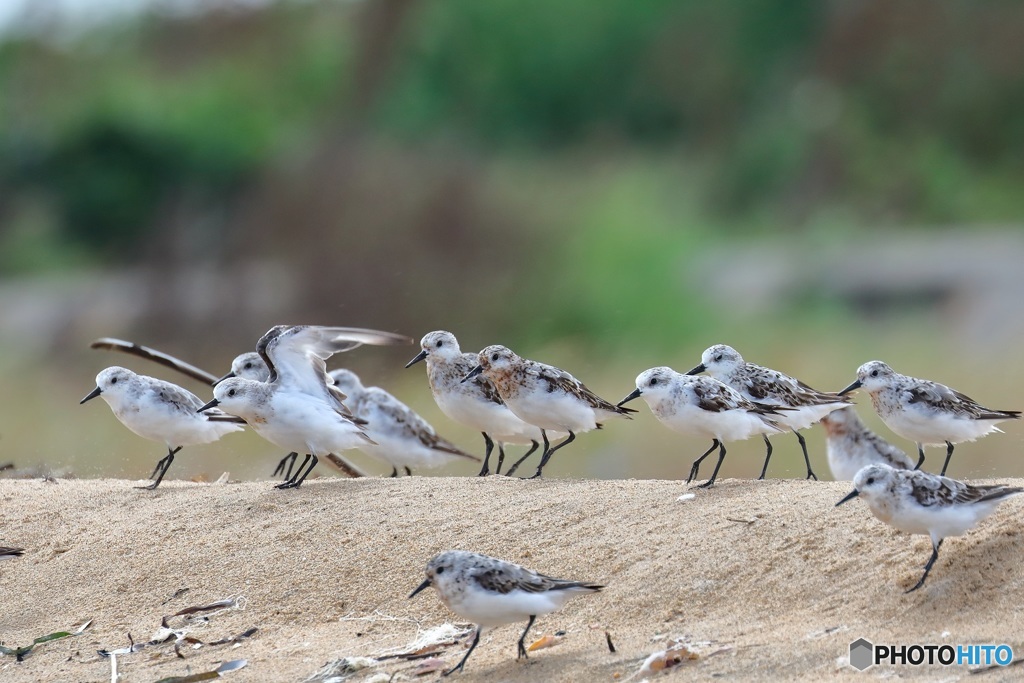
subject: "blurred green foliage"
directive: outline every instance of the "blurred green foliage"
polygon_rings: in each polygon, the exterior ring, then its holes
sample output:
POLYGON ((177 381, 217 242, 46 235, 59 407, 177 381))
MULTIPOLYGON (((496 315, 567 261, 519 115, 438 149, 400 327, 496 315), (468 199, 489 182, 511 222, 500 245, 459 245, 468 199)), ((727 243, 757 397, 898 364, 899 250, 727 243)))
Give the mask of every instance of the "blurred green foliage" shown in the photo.
POLYGON ((0 45, 0 272, 56 269, 82 262, 109 264, 161 256, 185 223, 199 222, 231 249, 247 236, 243 217, 255 194, 281 193, 278 210, 291 247, 343 229, 359 236, 360 255, 393 266, 392 235, 435 227, 424 243, 471 244, 446 232, 450 217, 428 193, 444 191, 408 175, 391 188, 387 162, 381 179, 357 185, 348 179, 368 165, 358 154, 399 149, 413 168, 429 169, 469 197, 466 221, 482 236, 466 250, 518 233, 505 252, 508 261, 529 261, 529 270, 502 273, 499 285, 515 285, 545 303, 523 337, 592 336, 654 318, 665 309, 679 312, 664 338, 687 333, 706 312, 699 301, 679 301, 678 275, 704 246, 742 235, 789 231, 818 240, 870 226, 1014 223, 1024 214, 1024 118, 1017 115, 1024 101, 1023 15, 1013 3, 744 1, 648 0, 391 0, 356 2, 279 2, 257 10, 214 11, 186 18, 151 15, 64 40, 25 36, 0 45), (396 211, 390 225, 380 202, 418 202, 438 216, 416 219, 414 210, 396 211), (320 201, 334 187, 345 206, 364 207, 341 219, 337 206, 320 201), (350 158, 353 166, 316 160, 326 154, 350 158), (354 152, 337 141, 363 140, 354 152))
MULTIPOLYGON (((420 142, 443 137, 492 157, 579 147, 676 149, 703 163, 711 173, 701 195, 692 197, 702 211, 729 218, 733 229, 756 222, 757 215, 807 222, 824 206, 846 203, 868 220, 887 218, 926 223, 1006 219, 1019 215, 1024 135, 1024 71, 1010 27, 1024 22, 1009 3, 983 7, 961 2, 900 4, 748 1, 580 0, 453 0, 409 4, 366 122, 372 134, 420 142)), ((359 4, 285 2, 254 13, 214 13, 189 19, 148 18, 99 30, 64 46, 34 39, 9 40, 0 50, 0 109, 7 124, 0 133, 0 170, 6 192, 43 191, 53 200, 61 233, 108 258, 125 257, 152 225, 171 193, 193 191, 208 205, 222 202, 253 173, 299 146, 310 145, 353 112, 354 78, 367 26, 359 24, 359 4)))

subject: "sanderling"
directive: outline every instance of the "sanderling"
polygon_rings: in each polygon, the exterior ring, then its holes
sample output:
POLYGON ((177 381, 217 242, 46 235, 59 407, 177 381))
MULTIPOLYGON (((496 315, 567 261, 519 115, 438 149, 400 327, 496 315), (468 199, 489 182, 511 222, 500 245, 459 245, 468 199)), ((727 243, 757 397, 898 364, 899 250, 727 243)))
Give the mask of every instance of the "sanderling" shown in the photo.
POLYGON ((838 502, 838 506, 858 496, 864 498, 875 517, 901 531, 911 534, 928 534, 934 548, 920 579, 907 593, 914 591, 923 585, 938 556, 938 551, 945 537, 962 535, 994 511, 1000 502, 1010 496, 1024 492, 1023 488, 1000 485, 977 486, 941 476, 914 470, 898 470, 883 464, 874 464, 861 469, 853 479, 855 489, 838 502))
POLYGON ((465 452, 439 435, 429 423, 409 407, 384 389, 377 387, 365 387, 355 373, 346 369, 338 369, 329 373, 335 384, 348 397, 344 400, 356 417, 365 421, 365 430, 375 444, 364 443, 359 445, 359 450, 392 466, 392 477, 397 476, 399 467, 411 474, 411 467, 435 467, 460 458, 479 462, 480 458, 465 452))
POLYGON ((947 445, 947 454, 940 475, 945 474, 956 443, 975 440, 994 431, 1001 432, 994 424, 1003 420, 1020 418, 1021 411, 1008 411, 985 408, 969 397, 942 384, 899 374, 882 361, 870 361, 857 370, 857 379, 839 393, 844 394, 863 387, 870 394, 874 409, 886 425, 897 435, 916 442, 919 454, 918 469, 924 463, 924 445, 947 445))
POLYGON ((511 476, 522 462, 537 449, 543 437, 540 429, 521 420, 505 405, 493 383, 485 377, 479 375, 469 382, 461 382, 478 364, 477 354, 462 353, 455 335, 446 331, 435 331, 427 334, 421 339, 421 352, 406 364, 407 368, 422 360, 426 361, 428 380, 436 403, 445 415, 455 421, 480 431, 484 437, 486 450, 480 476, 489 475, 489 459, 496 441, 499 449, 498 461, 495 473, 500 474, 503 461, 505 444, 532 444, 526 454, 513 464, 505 474, 511 476))
POLYGON ((593 583, 557 579, 543 575, 519 565, 477 553, 453 550, 444 552, 432 558, 426 566, 426 580, 410 594, 409 599, 428 587, 433 586, 444 604, 459 616, 473 622, 477 627, 473 640, 467 652, 456 666, 444 672, 445 677, 462 668, 479 641, 482 630, 525 620, 529 621, 518 642, 517 659, 527 656, 525 639, 537 616, 548 614, 559 609, 572 597, 578 594, 600 591, 604 586, 593 583))
MULTIPOLYGON (((703 352, 701 363, 686 373, 692 375, 706 371, 713 377, 725 383, 751 401, 767 405, 789 408, 776 418, 779 423, 792 430, 798 438, 806 464, 808 479, 818 479, 811 467, 804 437, 798 432, 813 424, 829 413, 851 403, 851 401, 837 394, 819 391, 794 378, 777 371, 744 361, 738 352, 726 345, 719 344, 710 347, 703 352)), ((759 480, 765 477, 768 464, 767 458, 759 480)))
POLYGON ((240 417, 265 439, 290 451, 306 453, 306 458, 293 475, 277 488, 299 487, 318 462, 319 457, 355 448, 364 443, 373 443, 360 426, 348 416, 352 415, 343 403, 344 396, 333 384, 326 372, 325 360, 338 351, 353 348, 339 331, 349 329, 312 326, 291 326, 279 325, 268 331, 257 343, 257 352, 271 372, 266 383, 234 376, 219 383, 214 390, 214 399, 199 410, 219 406, 226 412, 240 417))
POLYGON ((687 484, 698 476, 700 463, 715 449, 719 448, 719 457, 711 478, 699 487, 704 488, 713 486, 726 453, 724 442, 746 439, 754 435, 763 435, 769 458, 773 448, 767 436, 785 431, 779 425, 781 415, 775 411, 775 407, 757 404, 748 400, 729 386, 711 377, 682 375, 668 367, 655 367, 641 373, 636 379, 636 389, 619 402, 619 406, 638 397, 643 398, 659 421, 674 431, 714 439, 711 447, 693 462, 687 484))
POLYGON ((828 462, 834 479, 850 481, 865 466, 878 463, 887 464, 896 469, 914 469, 914 461, 901 450, 888 442, 869 429, 861 420, 852 405, 832 412, 820 421, 826 432, 828 462))
POLYGON ((494 383, 499 395, 512 412, 522 420, 541 429, 544 451, 534 478, 542 476, 542 470, 555 451, 574 441, 576 434, 601 428, 603 420, 618 417, 629 417, 635 410, 617 406, 598 396, 570 374, 556 367, 520 357, 504 346, 492 345, 478 353, 478 364, 462 381, 468 381, 481 373, 494 383), (568 433, 567 438, 551 447, 547 431, 568 433))
POLYGON ((203 406, 203 401, 190 392, 172 383, 144 375, 139 375, 123 367, 114 366, 101 371, 96 378, 97 387, 79 402, 84 403, 98 396, 105 400, 119 421, 139 436, 166 444, 169 453, 158 462, 150 478, 156 480, 147 489, 157 488, 174 459, 175 454, 183 447, 211 443, 228 433, 243 430, 236 420, 218 411, 205 415, 198 414, 197 410, 203 406))

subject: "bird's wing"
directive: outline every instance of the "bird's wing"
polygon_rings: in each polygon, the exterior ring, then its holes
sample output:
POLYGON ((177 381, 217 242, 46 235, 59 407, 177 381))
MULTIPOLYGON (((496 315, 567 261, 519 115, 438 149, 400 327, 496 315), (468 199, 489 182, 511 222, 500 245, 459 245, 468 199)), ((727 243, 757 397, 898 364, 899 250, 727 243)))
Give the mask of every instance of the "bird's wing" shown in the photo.
POLYGON ((776 401, 788 406, 821 405, 831 403, 852 403, 851 399, 834 393, 820 391, 797 379, 775 370, 749 363, 745 367, 740 383, 755 400, 776 401))
POLYGON ((311 326, 300 325, 294 326, 279 325, 269 330, 257 343, 256 350, 267 364, 270 371, 269 382, 305 390, 315 394, 322 394, 324 386, 334 384, 327 375, 325 361, 336 353, 347 351, 363 344, 385 345, 411 343, 411 338, 387 332, 358 328, 311 326))
POLYGON ((958 503, 962 504, 976 502, 983 496, 981 489, 990 487, 976 487, 950 478, 919 471, 909 471, 905 470, 900 472, 904 481, 910 483, 912 496, 921 505, 925 507, 948 507, 958 503))
POLYGON ((143 378, 149 380, 146 386, 148 391, 158 396, 160 400, 171 406, 175 410, 185 413, 194 414, 206 403, 189 391, 173 383, 154 378, 143 378))
POLYGON ((1020 411, 1005 411, 986 408, 970 397, 945 385, 933 381, 912 379, 905 389, 906 397, 910 403, 922 403, 944 412, 950 412, 963 417, 979 420, 992 419, 1009 419, 1016 418, 1021 415, 1020 411))
POLYGON ((386 391, 378 387, 370 387, 360 402, 359 416, 367 419, 371 428, 378 429, 388 429, 398 436, 416 440, 428 448, 479 461, 479 458, 463 451, 450 442, 439 436, 431 425, 408 406, 386 391), (371 410, 377 414, 370 418, 371 410))
POLYGON ((201 382, 211 385, 215 384, 218 378, 210 373, 163 352, 133 342, 112 338, 100 338, 90 343, 90 348, 116 351, 143 358, 175 370, 201 382))
POLYGON ((591 408, 624 415, 628 415, 638 411, 622 406, 618 406, 600 397, 569 373, 556 367, 534 361, 528 362, 527 373, 537 377, 548 385, 548 391, 560 390, 587 403, 591 408))
POLYGON ((473 577, 482 588, 504 594, 508 594, 517 589, 532 593, 542 593, 554 587, 557 581, 515 564, 507 563, 500 564, 487 564, 476 569, 473 577))

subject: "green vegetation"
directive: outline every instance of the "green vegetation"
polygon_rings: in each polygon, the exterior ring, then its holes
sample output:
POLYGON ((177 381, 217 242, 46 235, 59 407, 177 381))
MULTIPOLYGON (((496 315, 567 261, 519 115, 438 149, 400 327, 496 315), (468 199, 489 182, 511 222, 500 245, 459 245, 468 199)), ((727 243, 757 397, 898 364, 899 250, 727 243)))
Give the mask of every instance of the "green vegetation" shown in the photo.
MULTIPOLYGON (((1024 67, 1019 55, 1020 16, 1012 3, 824 4, 819 2, 618 0, 459 0, 398 3, 323 2, 282 2, 257 11, 216 11, 187 19, 153 16, 101 29, 69 42, 27 37, 0 44, 0 274, 57 271, 76 265, 158 262, 169 252, 186 253, 194 241, 230 254, 256 234, 249 258, 272 256, 304 269, 327 251, 353 253, 373 272, 400 272, 411 284, 427 276, 420 255, 457 252, 441 265, 480 278, 481 287, 454 303, 404 284, 405 306, 428 320, 454 305, 470 306, 511 289, 528 296, 533 326, 515 330, 520 339, 585 338, 617 342, 612 332, 650 323, 664 309, 678 314, 660 327, 662 345, 694 335, 707 306, 687 295, 682 273, 705 249, 742 236, 788 232, 819 243, 847 239, 867 227, 1011 224, 1023 215, 1024 67), (480 254, 499 255, 500 267, 480 267, 480 254)), ((503 324, 481 313, 478 324, 503 324)), ((826 305, 806 315, 829 315, 826 305)))

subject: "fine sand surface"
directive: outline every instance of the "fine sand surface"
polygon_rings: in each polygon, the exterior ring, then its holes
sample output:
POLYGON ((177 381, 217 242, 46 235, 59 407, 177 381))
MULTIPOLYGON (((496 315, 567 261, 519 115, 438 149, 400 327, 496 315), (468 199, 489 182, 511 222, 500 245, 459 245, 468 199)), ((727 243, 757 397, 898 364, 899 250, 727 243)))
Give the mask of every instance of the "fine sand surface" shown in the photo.
MULTIPOLYGON (((850 484, 785 480, 722 480, 711 490, 688 489, 681 481, 516 480, 503 477, 473 478, 414 477, 397 479, 312 479, 298 490, 275 491, 269 481, 221 484, 165 481, 156 492, 133 489, 138 482, 114 480, 0 480, 0 546, 24 546, 25 556, 0 562, 0 640, 10 648, 93 619, 91 627, 80 636, 44 644, 20 663, 0 654, 0 681, 109 681, 112 665, 96 651, 153 639, 162 617, 193 606, 242 595, 242 608, 212 614, 205 626, 193 625, 190 635, 207 643, 257 628, 256 634, 237 645, 181 646, 179 657, 170 643, 117 657, 121 682, 147 682, 215 669, 221 661, 247 659, 247 667, 224 675, 228 681, 304 681, 334 659, 372 656, 414 642, 419 631, 457 620, 430 589, 408 601, 430 556, 445 549, 466 548, 522 563, 550 575, 607 583, 604 593, 577 597, 561 611, 538 619, 529 641, 562 629, 567 634, 556 646, 532 652, 529 661, 514 661, 521 624, 486 633, 458 681, 616 681, 632 677, 647 655, 682 637, 699 656, 658 679, 816 680, 890 677, 953 680, 969 676, 966 667, 877 667, 861 675, 844 665, 849 643, 863 636, 876 643, 1008 643, 1024 657, 1023 497, 1009 500, 976 530, 946 542, 926 587, 907 596, 931 550, 927 538, 900 535, 872 517, 861 500, 834 509, 850 484), (604 632, 608 631, 618 651, 609 653, 604 632)), ((392 659, 353 675, 350 680, 410 680, 418 662, 392 659)), ((1019 681, 1019 666, 971 679, 1019 681)), ((451 667, 464 650, 454 645, 440 655, 451 667)))

